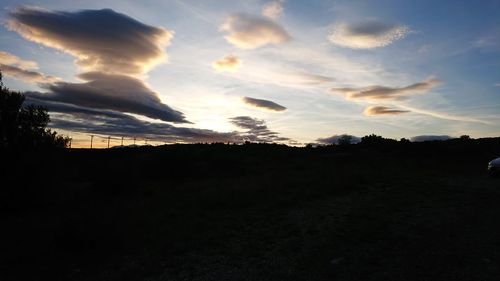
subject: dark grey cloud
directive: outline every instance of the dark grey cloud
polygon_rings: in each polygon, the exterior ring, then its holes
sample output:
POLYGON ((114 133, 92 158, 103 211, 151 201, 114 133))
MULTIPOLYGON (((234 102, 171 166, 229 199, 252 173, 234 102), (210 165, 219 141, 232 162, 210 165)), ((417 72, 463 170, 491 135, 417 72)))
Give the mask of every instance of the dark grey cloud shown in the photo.
POLYGON ((140 80, 129 76, 108 74, 97 72, 90 72, 79 75, 79 78, 88 82, 83 83, 75 83, 59 82, 45 86, 50 91, 46 93, 32 92, 26 94, 33 96, 38 99, 43 99, 56 102, 61 102, 86 107, 104 109, 108 109, 137 114, 164 121, 183 123, 187 122, 181 112, 174 110, 160 101, 158 94, 151 90, 140 80))
POLYGON ((414 142, 437 141, 443 141, 448 140, 453 138, 453 137, 446 135, 418 135, 420 136, 415 136, 410 138, 411 141, 414 142))
POLYGON ((355 23, 340 23, 333 26, 333 29, 328 38, 334 44, 344 47, 356 49, 367 49, 387 46, 397 40, 405 37, 409 33, 410 29, 406 25, 391 24, 375 20, 366 21, 355 23))
POLYGON ((278 136, 278 133, 271 131, 263 120, 260 120, 246 116, 235 117, 230 119, 232 123, 241 128, 247 130, 244 132, 219 132, 203 129, 179 127, 164 123, 156 123, 140 120, 132 116, 117 111, 102 109, 95 109, 44 99, 40 99, 39 95, 33 94, 28 94, 26 103, 44 106, 50 110, 51 114, 51 127, 57 129, 61 129, 69 131, 112 136, 138 137, 153 141, 194 143, 201 142, 224 142, 241 143, 245 141, 270 143, 275 142, 286 142, 292 144, 293 140, 278 136))
POLYGON ((224 37, 228 42, 241 49, 253 49, 272 44, 280 44, 288 41, 292 38, 284 28, 274 21, 266 17, 265 17, 240 13, 229 16, 221 26, 221 30, 229 33, 224 37))
POLYGON ((411 111, 397 109, 385 106, 370 106, 365 109, 364 114, 368 116, 383 115, 397 115, 410 112, 411 111))
POLYGON ((267 100, 251 98, 252 97, 244 97, 243 100, 246 104, 259 108, 273 111, 277 112, 281 112, 286 110, 287 108, 271 101, 267 100))
POLYGON ((343 138, 350 137, 351 139, 351 143, 353 144, 358 143, 362 140, 360 139, 362 138, 346 134, 343 134, 339 135, 334 135, 330 137, 322 138, 317 139, 316 141, 322 144, 339 144, 339 141, 343 138))
POLYGON ((21 7, 10 13, 7 26, 27 39, 50 47, 59 49, 77 57, 77 64, 89 70, 136 75, 146 72, 152 67, 166 58, 164 48, 171 40, 173 33, 165 29, 151 26, 142 23, 125 15, 109 9, 95 10, 83 10, 75 12, 53 11, 30 7, 21 7))
POLYGON ((240 134, 245 141, 258 142, 264 142, 268 143, 275 142, 290 142, 290 138, 280 137, 278 133, 270 130, 267 126, 265 121, 254 118, 247 116, 239 116, 237 117, 230 118, 231 123, 241 128, 246 130, 246 132, 240 134))
POLYGON ((427 92, 441 84, 440 80, 433 78, 429 78, 429 79, 403 87, 389 87, 376 85, 367 87, 357 88, 332 88, 331 90, 334 92, 338 92, 343 94, 349 99, 379 100, 397 100, 406 99, 409 95, 419 93, 423 93, 427 92))
POLYGON ((242 142, 243 138, 236 132, 222 133, 210 130, 192 128, 178 127, 164 123, 154 123, 141 120, 134 117, 117 111, 96 109, 87 108, 65 103, 50 101, 43 99, 37 99, 38 96, 28 95, 26 103, 44 106, 50 110, 51 114, 51 120, 50 127, 75 132, 104 135, 109 136, 119 136, 144 138, 152 141, 171 142, 185 142, 189 143, 204 142, 242 142))

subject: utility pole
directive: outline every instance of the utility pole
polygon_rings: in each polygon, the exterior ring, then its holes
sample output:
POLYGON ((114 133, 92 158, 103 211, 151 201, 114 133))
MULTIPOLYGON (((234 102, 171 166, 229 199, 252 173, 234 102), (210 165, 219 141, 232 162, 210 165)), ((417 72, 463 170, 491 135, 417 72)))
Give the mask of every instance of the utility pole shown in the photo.
POLYGON ((93 141, 94 135, 91 135, 91 142, 90 147, 92 150, 93 146, 93 141))
POLYGON ((136 143, 136 137, 133 138, 134 142, 134 146, 136 143))
POLYGON ((108 136, 107 148, 109 149, 110 145, 110 136, 108 136))
POLYGON ((145 145, 147 145, 147 139, 145 139, 145 145))
POLYGON ((123 146, 123 142, 124 138, 122 135, 121 140, 121 146, 123 146))

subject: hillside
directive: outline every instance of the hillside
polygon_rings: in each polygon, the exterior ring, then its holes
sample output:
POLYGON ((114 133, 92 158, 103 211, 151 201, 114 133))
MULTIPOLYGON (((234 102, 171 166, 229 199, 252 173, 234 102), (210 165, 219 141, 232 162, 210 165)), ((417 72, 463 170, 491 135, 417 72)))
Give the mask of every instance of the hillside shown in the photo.
POLYGON ((474 140, 454 140, 439 142, 335 146, 303 148, 261 144, 231 145, 218 144, 178 145, 110 150, 61 150, 15 154, 4 152, 2 159, 9 166, 3 169, 0 196, 2 226, 0 248, 0 280, 308 280, 496 280, 500 274, 500 223, 500 180, 488 177, 486 167, 488 161, 500 155, 500 138, 474 140))

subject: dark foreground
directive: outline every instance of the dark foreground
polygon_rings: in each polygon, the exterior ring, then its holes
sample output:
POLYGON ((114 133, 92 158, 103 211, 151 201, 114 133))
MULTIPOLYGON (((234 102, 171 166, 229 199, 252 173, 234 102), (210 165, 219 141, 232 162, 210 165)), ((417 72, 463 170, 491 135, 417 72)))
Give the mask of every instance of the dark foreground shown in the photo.
POLYGON ((498 280, 500 273, 500 180, 488 177, 485 169, 488 161, 500 155, 500 138, 472 141, 450 141, 438 143, 393 144, 388 146, 361 146, 312 148, 291 148, 273 145, 184 145, 126 150, 80 150, 25 154, 13 156, 4 152, 1 161, 9 166, 3 169, 0 193, 0 280, 218 280, 498 280))

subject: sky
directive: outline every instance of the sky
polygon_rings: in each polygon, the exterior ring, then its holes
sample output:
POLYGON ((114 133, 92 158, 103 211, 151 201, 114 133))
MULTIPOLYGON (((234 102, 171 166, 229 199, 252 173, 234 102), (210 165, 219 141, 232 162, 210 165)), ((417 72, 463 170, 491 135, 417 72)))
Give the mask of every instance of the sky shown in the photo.
POLYGON ((91 135, 97 135, 95 146, 106 146, 108 135, 116 145, 124 138, 127 144, 134 140, 151 143, 230 142, 253 141, 282 143, 297 145, 330 141, 343 133, 359 137, 373 133, 394 139, 469 135, 473 137, 500 137, 500 2, 496 0, 468 1, 436 1, 382 0, 378 1, 314 0, 235 1, 231 0, 105 1, 17 1, 3 0, 0 5, 0 66, 6 86, 25 93, 26 102, 45 106, 50 110, 52 128, 73 138, 73 146, 88 147, 91 135))

